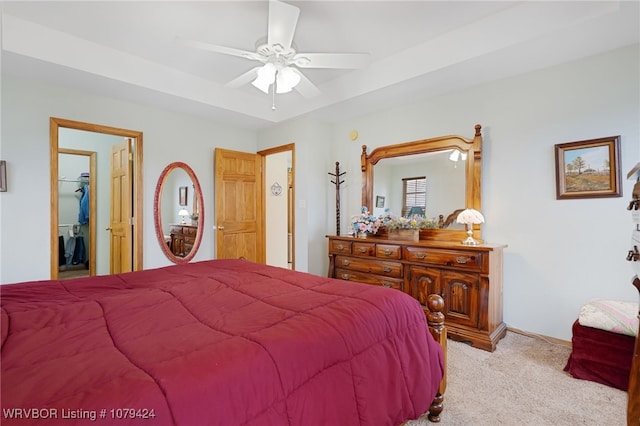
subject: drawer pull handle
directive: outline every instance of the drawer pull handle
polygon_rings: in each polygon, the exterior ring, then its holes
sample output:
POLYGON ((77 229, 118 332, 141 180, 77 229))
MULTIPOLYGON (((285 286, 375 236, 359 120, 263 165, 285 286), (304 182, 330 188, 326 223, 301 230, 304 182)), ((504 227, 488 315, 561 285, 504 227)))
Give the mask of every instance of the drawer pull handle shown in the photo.
POLYGON ((367 248, 363 247, 359 247, 358 250, 361 253, 365 253, 367 252, 367 248))
POLYGON ((387 256, 392 254, 392 250, 390 249, 386 249, 382 252, 386 255, 387 255, 387 256))
POLYGON ((472 260, 470 257, 464 256, 458 256, 460 257, 456 257, 456 262, 460 264, 465 264, 472 260))
POLYGON ((640 258, 640 253, 637 246, 635 246, 634 245, 633 250, 629 250, 628 254, 626 258, 627 261, 638 261, 640 258))
POLYGON ((425 253, 415 253, 415 257, 422 260, 423 259, 425 259, 426 255, 425 253))
POLYGON ((387 273, 392 271, 392 268, 387 266, 383 266, 382 269, 382 271, 387 273))
POLYGON ((340 244, 336 247, 337 249, 337 250, 341 251, 345 249, 345 246, 341 244, 340 244))
POLYGON ((348 266, 352 263, 348 260, 345 259, 342 261, 342 265, 347 266, 348 266))
POLYGON ((345 273, 344 272, 341 276, 342 279, 345 280, 350 280, 350 275, 345 273))
POLYGON ((392 284, 388 282, 381 282, 381 285, 384 287, 388 288, 392 288, 392 284))

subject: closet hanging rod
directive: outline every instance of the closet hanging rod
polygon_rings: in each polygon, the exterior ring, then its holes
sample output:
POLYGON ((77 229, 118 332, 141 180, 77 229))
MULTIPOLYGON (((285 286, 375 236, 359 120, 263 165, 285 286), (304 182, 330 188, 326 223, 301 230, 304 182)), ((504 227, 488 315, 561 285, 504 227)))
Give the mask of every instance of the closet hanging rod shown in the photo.
POLYGON ((58 227, 72 227, 78 225, 76 224, 59 224, 58 227))
POLYGON ((74 183, 84 182, 80 180, 68 179, 58 179, 59 182, 76 182, 74 183))

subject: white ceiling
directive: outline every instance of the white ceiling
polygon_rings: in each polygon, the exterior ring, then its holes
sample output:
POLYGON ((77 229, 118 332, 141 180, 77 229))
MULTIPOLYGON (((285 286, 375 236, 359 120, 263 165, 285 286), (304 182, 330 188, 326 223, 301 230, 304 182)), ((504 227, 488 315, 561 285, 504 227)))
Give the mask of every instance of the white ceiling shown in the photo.
POLYGON ((224 84, 259 64, 247 59, 190 48, 175 39, 179 37, 253 51, 256 42, 267 35, 268 1, 140 1, 2 2, 2 73, 38 78, 109 96, 203 116, 256 129, 306 114, 327 121, 342 120, 407 102, 527 72, 640 42, 640 10, 638 1, 375 1, 289 1, 301 10, 294 41, 299 52, 369 52, 372 63, 362 70, 303 69, 304 73, 323 93, 309 100, 294 92, 276 96, 277 110, 271 111, 271 97, 250 85, 233 90, 224 84))

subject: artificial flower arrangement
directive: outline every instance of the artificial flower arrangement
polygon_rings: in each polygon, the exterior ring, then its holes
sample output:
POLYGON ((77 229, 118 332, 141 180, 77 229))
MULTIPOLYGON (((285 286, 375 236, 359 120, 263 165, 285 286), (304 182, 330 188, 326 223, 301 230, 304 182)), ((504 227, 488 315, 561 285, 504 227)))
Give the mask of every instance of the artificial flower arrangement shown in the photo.
POLYGON ((356 233, 362 232, 364 233, 375 234, 378 230, 382 223, 381 219, 371 214, 366 206, 361 206, 361 214, 352 216, 352 220, 353 228, 356 233))
POLYGON ((386 227, 389 230, 415 229, 434 228, 439 228, 439 224, 437 220, 419 215, 414 215, 410 217, 398 216, 387 211, 383 217, 382 215, 382 226, 386 227))

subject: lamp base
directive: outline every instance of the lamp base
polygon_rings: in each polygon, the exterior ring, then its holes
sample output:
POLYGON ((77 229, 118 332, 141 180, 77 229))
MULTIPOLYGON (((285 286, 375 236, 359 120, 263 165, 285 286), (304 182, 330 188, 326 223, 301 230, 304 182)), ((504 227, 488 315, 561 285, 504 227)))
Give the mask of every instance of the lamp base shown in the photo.
POLYGON ((461 243, 461 244, 466 245, 478 245, 481 243, 480 242, 474 239, 472 235, 473 233, 472 229, 470 224, 468 227, 467 233, 468 237, 464 240, 461 243))

